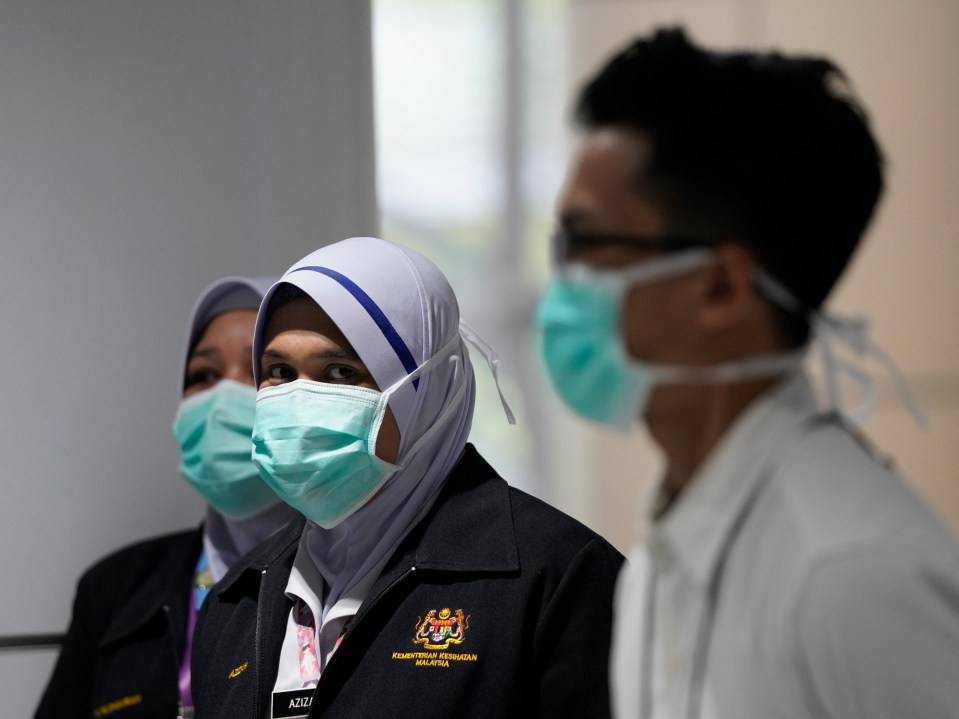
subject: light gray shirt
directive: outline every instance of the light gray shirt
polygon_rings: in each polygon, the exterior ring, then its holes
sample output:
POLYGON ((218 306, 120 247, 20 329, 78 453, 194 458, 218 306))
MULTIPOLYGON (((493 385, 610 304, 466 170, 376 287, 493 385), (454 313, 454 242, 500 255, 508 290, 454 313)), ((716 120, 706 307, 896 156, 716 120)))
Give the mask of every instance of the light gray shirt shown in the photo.
POLYGON ((617 591, 611 675, 615 716, 623 718, 817 719, 959 717, 959 553, 950 535, 903 481, 836 421, 819 415, 807 378, 797 375, 761 398, 737 421, 672 508, 658 522, 652 519, 652 500, 647 508, 648 526, 621 574, 617 591))

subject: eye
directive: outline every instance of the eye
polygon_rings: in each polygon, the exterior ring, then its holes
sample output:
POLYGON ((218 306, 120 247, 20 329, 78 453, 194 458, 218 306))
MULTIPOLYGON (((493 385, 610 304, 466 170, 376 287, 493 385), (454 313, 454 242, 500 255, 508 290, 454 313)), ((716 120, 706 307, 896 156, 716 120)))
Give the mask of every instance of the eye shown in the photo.
POLYGON ((296 379, 296 374, 294 370, 287 365, 279 364, 273 364, 264 368, 262 380, 268 380, 273 384, 283 383, 292 381, 296 379))
POLYGON ((184 385, 184 390, 198 391, 215 385, 221 378, 220 373, 216 370, 209 368, 200 368, 188 371, 184 385))
POLYGON ((358 373, 356 369, 346 365, 329 365, 324 374, 324 381, 335 383, 341 383, 348 382, 357 377, 358 373))

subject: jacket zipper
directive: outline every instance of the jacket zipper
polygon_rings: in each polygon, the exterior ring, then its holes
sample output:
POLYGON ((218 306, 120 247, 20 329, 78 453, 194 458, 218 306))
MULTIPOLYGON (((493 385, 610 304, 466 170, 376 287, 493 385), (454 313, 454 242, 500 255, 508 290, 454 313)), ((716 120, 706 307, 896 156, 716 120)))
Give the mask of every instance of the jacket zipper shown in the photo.
MULTIPOLYGON (((344 637, 344 642, 347 636, 354 631, 356 626, 364 620, 381 601, 384 597, 409 576, 416 571, 416 565, 411 566, 392 582, 378 595, 369 604, 363 614, 357 617, 355 621, 350 623, 350 627, 344 637)), ((335 652, 321 675, 316 689, 314 695, 317 694, 325 679, 329 672, 330 667, 336 659, 338 652, 335 652)))

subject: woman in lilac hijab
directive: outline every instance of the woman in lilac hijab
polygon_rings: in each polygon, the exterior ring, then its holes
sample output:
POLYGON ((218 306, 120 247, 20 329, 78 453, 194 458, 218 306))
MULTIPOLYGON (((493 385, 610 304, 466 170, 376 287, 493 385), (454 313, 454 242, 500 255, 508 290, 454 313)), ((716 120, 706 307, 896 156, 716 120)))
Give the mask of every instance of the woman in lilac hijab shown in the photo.
POLYGON ((144 541, 111 554, 86 572, 79 582, 70 627, 53 674, 36 713, 37 719, 105 717, 121 710, 117 717, 192 717, 190 657, 196 614, 210 588, 240 556, 289 522, 301 521, 295 510, 282 503, 262 481, 250 459, 252 426, 255 404, 251 349, 256 310, 271 280, 227 276, 208 287, 198 299, 188 325, 179 390, 182 400, 172 428, 181 450, 181 473, 209 503, 203 527, 144 541))
POLYGON ((622 556, 595 533, 540 501, 509 487, 468 443, 475 396, 473 369, 464 339, 477 339, 460 320, 456 297, 440 270, 421 254, 375 238, 353 238, 320 249, 296 263, 266 295, 258 315, 253 345, 258 391, 252 454, 264 480, 282 499, 307 517, 305 529, 284 529, 237 564, 211 594, 200 616, 194 647, 194 696, 199 717, 218 717, 607 716, 607 671, 612 589, 622 556))

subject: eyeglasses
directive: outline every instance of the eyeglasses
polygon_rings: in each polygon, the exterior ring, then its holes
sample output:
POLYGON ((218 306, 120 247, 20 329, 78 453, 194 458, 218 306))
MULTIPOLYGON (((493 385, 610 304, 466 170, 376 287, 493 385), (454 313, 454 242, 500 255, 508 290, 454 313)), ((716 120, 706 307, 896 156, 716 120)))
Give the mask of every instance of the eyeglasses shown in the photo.
POLYGON ((673 252, 693 248, 714 246, 716 241, 677 234, 669 234, 653 237, 649 236, 575 232, 559 226, 553 231, 552 246, 556 261, 561 264, 569 260, 578 253, 588 249, 617 247, 634 250, 644 250, 658 252, 673 252))

